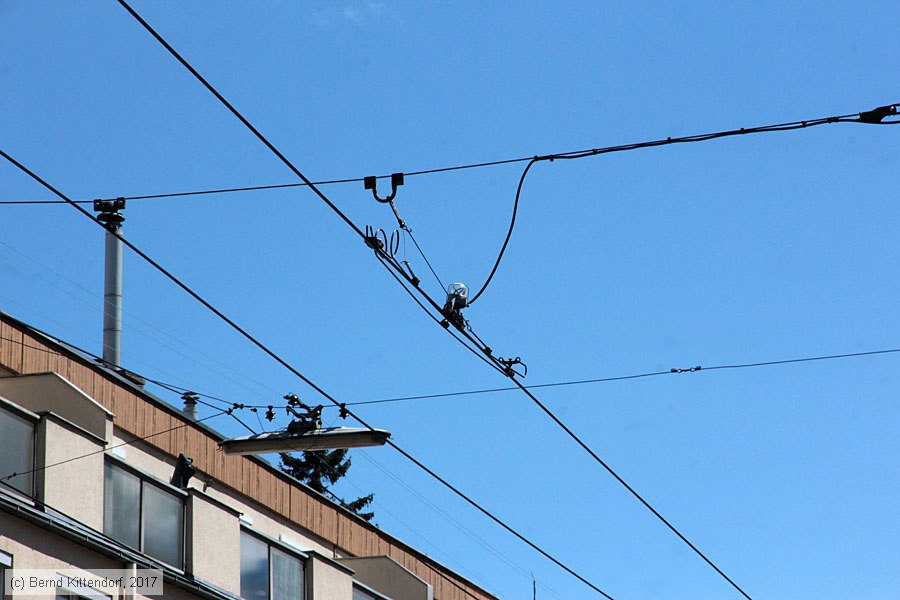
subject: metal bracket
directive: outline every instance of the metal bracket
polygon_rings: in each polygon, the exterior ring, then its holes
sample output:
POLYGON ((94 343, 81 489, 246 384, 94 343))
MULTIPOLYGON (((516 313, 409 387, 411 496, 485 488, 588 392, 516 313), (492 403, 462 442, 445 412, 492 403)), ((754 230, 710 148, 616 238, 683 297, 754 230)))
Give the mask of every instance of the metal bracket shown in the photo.
POLYGON ((372 191, 374 197, 378 202, 389 204, 401 229, 407 230, 407 226, 401 217, 393 202, 397 192, 398 187, 404 185, 404 174, 400 172, 391 175, 391 194, 386 198, 379 197, 377 190, 377 176, 368 176, 364 178, 364 188, 372 191))
POLYGON ((107 200, 97 199, 93 201, 93 205, 94 211, 101 213, 95 218, 100 222, 109 230, 115 232, 120 228, 125 219, 124 215, 117 212, 125 209, 126 201, 125 197, 120 197, 113 200, 107 200))
POLYGON ((377 190, 377 176, 368 176, 364 178, 364 188, 367 190, 372 190, 373 195, 378 202, 383 203, 389 203, 395 198, 398 187, 404 185, 404 173, 395 173, 391 175, 391 194, 386 198, 379 197, 377 190))
POLYGON ((315 407, 311 407, 301 402, 295 394, 290 394, 283 397, 288 401, 285 411, 297 418, 287 426, 287 431, 291 433, 300 433, 317 430, 322 428, 321 417, 323 406, 319 405, 315 407), (298 408, 303 409, 303 412, 296 409, 298 408))
POLYGON ((503 365, 505 374, 510 377, 519 376, 523 378, 527 376, 527 366, 522 361, 520 357, 516 357, 513 359, 505 359, 501 357, 498 357, 497 361, 503 365), (520 365, 525 369, 522 373, 513 368, 516 365, 520 365))

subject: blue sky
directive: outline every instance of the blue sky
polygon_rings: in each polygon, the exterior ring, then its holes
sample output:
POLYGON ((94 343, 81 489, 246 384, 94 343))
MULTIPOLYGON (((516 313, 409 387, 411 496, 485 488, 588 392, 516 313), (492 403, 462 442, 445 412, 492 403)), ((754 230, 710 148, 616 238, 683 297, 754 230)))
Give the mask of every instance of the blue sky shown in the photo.
MULTIPOLYGON (((619 144, 857 112, 900 101, 896 57, 900 18, 891 2, 730 3, 154 2, 134 0, 133 6, 312 180, 353 178, 619 144)), ((499 355, 523 357, 532 384, 900 347, 896 217, 899 128, 835 123, 807 130, 750 136, 534 165, 524 186, 515 234, 491 287, 465 315, 499 355)), ((892 598, 900 587, 897 354, 699 373, 542 390, 535 392, 618 472, 754 598, 892 598)), ((341 401, 346 402, 508 385, 421 313, 347 227, 306 189, 128 202, 126 236, 341 401)), ((86 199, 295 182, 290 173, 114 2, 2 1, 0 5, 0 125, 2 148, 71 197, 86 199)), ((361 406, 357 412, 463 490, 615 598, 738 598, 738 594, 589 459, 519 392, 361 406)), ((590 598, 596 594, 470 509, 388 448, 355 452, 350 476, 335 490, 348 498, 374 491, 379 525, 505 598, 530 598, 532 572, 541 598, 590 598)), ((126 255, 124 365, 150 377, 244 403, 275 404, 289 391, 317 403, 315 394, 130 253, 126 255)), ((100 351, 103 233, 69 206, 0 206, 0 309, 73 343, 100 351)), ((396 204, 443 279, 481 287, 505 235, 522 164, 407 178, 396 204)), ((356 182, 322 188, 358 224, 392 228, 393 216, 356 182)), ((51 195, 8 164, 1 164, 0 200, 48 200, 51 195)), ((410 247, 410 260, 431 294, 441 292, 410 247)), ((236 436, 242 428, 223 416, 209 423, 236 436)))

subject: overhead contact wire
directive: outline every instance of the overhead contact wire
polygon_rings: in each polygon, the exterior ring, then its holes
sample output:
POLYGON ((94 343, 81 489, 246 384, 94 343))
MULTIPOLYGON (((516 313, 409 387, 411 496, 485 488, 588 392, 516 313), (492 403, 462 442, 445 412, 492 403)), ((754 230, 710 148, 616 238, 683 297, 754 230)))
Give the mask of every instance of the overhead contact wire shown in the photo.
POLYGON ((308 187, 336 214, 364 240, 366 236, 361 229, 351 220, 296 167, 258 130, 188 62, 134 10, 123 0, 118 0, 119 4, 124 8, 177 60, 246 127, 302 181, 308 187))
MULTIPOLYGON (((283 155, 257 130, 220 94, 183 58, 145 21, 123 0, 118 0, 121 5, 149 32, 186 68, 249 129, 288 167, 302 180, 349 225, 355 230, 359 236, 368 242, 368 237, 319 190, 283 155)), ((538 160, 552 160, 555 158, 577 158, 595 155, 607 152, 666 144, 676 142, 689 142, 741 134, 751 132, 748 130, 741 129, 709 135, 688 137, 675 140, 668 138, 667 140, 651 143, 606 149, 596 149, 580 153, 573 153, 565 155, 538 157, 531 159, 535 162, 538 160)), ((531 394, 526 392, 543 410, 552 416, 554 420, 568 432, 578 442, 596 458, 600 459, 557 418, 549 411, 531 394)), ((802 122, 802 124, 796 123, 791 123, 783 124, 767 128, 769 130, 784 130, 803 127, 818 123, 814 123, 802 122)), ((503 247, 490 276, 488 282, 495 272, 503 253, 511 235, 514 224, 515 216, 515 211, 513 217, 513 221, 503 247)), ((717 572, 724 576, 724 574, 701 553, 683 536, 679 532, 679 536, 686 542, 703 558, 714 567, 717 572)), ((436 305, 431 298, 417 287, 416 289, 431 303, 438 312, 442 312, 440 307, 436 305)), ((746 597, 749 598, 746 593, 729 578, 725 576, 726 580, 746 597)), ((821 122, 836 122, 850 117, 850 114, 845 117, 835 117, 827 119, 821 122)), ((499 364, 499 361, 491 356, 489 349, 478 347, 489 357, 499 364)), ((460 329, 462 335, 478 346, 478 344, 464 331, 460 329)), ((392 267, 398 270, 404 275, 404 278, 409 279, 409 276, 399 267, 392 267)), ((655 515, 662 519, 661 515, 650 507, 646 502, 641 499, 652 511, 655 515)), ((528 167, 520 180, 519 193, 523 182, 528 169, 528 167)), ((375 247, 375 254, 380 257, 384 252, 375 247)), ((514 375, 510 373, 507 366, 506 375, 515 381, 514 375)), ((486 286, 485 284, 474 298, 477 298, 484 290, 486 286)), ((896 108, 892 107, 893 111, 891 114, 896 114, 896 108)), ((616 475, 617 479, 624 484, 624 481, 616 475)), ((663 519, 666 524, 674 530, 670 524, 663 519)), ((338 404, 337 402, 329 397, 333 403, 338 404)), ((389 441, 392 446, 396 447, 394 443, 389 441)), ((358 417, 354 417, 362 423, 363 423, 358 417)), ((635 492, 629 487, 628 489, 633 493, 635 492)), ((764 129, 759 129, 756 131, 761 131, 764 129)), ((517 385, 522 386, 516 381, 517 385)))
MULTIPOLYGON (((86 217, 114 236, 143 259, 249 341, 322 396, 338 407, 342 405, 338 401, 214 306, 125 238, 118 232, 111 231, 86 210, 0 148, 1 156, 42 185, 49 191, 72 206, 86 217)), ((386 443, 468 503, 528 545, 591 588, 610 600, 613 599, 591 582, 526 538, 422 463, 391 440, 387 439, 386 443)), ((376 431, 373 427, 356 414, 348 410, 347 414, 371 431, 376 431)))
POLYGON ((534 395, 515 377, 509 378, 548 416, 570 437, 589 454, 592 458, 629 492, 658 519, 722 577, 736 590, 748 600, 753 600, 745 591, 660 513, 631 486, 588 445, 534 395))
MULTIPOLYGON (((296 175, 305 183, 340 217, 364 240, 368 237, 317 188, 264 136, 210 84, 170 45, 139 15, 123 0, 117 1, 171 54, 199 81, 237 118, 296 175)), ((341 405, 339 403, 280 358, 213 307, 203 299, 202 303, 215 312, 227 322, 275 359, 336 405, 341 405)), ((469 499, 443 479, 420 462, 404 451, 388 439, 388 443, 403 455, 468 501, 469 499)), ((527 541, 526 539, 479 506, 479 509, 498 523, 522 540, 527 541)), ((441 308, 426 294, 420 291, 439 313, 441 308)), ((606 597, 604 592, 583 578, 578 578, 606 597)), ((572 574, 578 576, 573 571, 558 561, 551 559, 572 574)), ((359 422, 370 429, 374 429, 358 417, 353 415, 359 422)), ((461 331, 462 335, 471 340, 465 331, 461 331)), ((192 295, 199 299, 201 298, 191 291, 192 295)), ((528 541, 533 548, 538 549, 535 545, 528 541)), ((381 255, 376 248, 376 255, 381 255)), ((181 284, 186 290, 190 288, 181 284)), ((547 554, 542 552, 546 557, 551 557, 547 554)), ((512 230, 511 226, 509 234, 511 236, 512 230)))

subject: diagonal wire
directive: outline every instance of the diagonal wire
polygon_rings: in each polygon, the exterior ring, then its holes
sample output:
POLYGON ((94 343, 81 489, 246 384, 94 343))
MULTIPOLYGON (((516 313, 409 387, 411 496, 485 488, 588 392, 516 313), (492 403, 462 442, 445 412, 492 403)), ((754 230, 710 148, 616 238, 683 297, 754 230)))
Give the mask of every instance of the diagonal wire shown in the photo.
POLYGON ((413 235, 411 230, 406 230, 423 259, 440 286, 443 291, 447 291, 447 287, 443 283, 417 241, 413 235))
MULTIPOLYGON (((118 0, 120 4, 186 68, 233 114, 290 169, 302 180, 346 222, 366 241, 370 242, 367 235, 363 234, 356 225, 351 222, 323 193, 310 183, 308 179, 255 128, 217 91, 145 21, 123 0, 118 0)), ((647 506, 659 518, 708 563, 742 594, 749 599, 749 596, 717 567, 666 520, 656 511, 631 488, 626 484, 626 488, 647 506)), ((599 459, 599 457, 576 436, 554 415, 530 393, 526 391, 526 393, 574 439, 609 471, 613 474, 620 483, 625 483, 615 472, 599 459)), ((578 158, 597 155, 602 153, 615 151, 615 149, 596 149, 579 154, 561 156, 536 157, 535 159, 550 160, 557 158, 578 158)), ((739 131, 722 132, 718 134, 705 136, 691 136, 677 140, 678 142, 699 141, 716 137, 722 137, 747 133, 743 128, 739 131)), ((489 357, 497 363, 494 367, 498 367, 502 362, 492 357, 490 351, 480 345, 460 327, 460 333, 489 357)), ((801 124, 788 123, 768 128, 770 130, 785 130, 794 128, 807 127, 810 123, 805 122, 801 124)), ((422 464, 401 450, 404 455, 446 485, 446 482, 422 464)), ((674 139, 670 138, 664 141, 643 144, 639 147, 647 147, 672 143, 674 139)), ((416 288, 439 312, 443 312, 429 296, 416 287, 416 288)), ((505 364, 505 375, 515 381, 514 373, 510 370, 510 365, 505 364)), ((384 252, 380 252, 377 246, 370 243, 379 259, 384 252)), ((846 117, 837 117, 828 119, 822 122, 836 122, 846 117)), ((408 281, 410 277, 398 266, 394 268, 403 274, 408 281)), ((495 265, 491 275, 495 272, 502 254, 502 252, 495 265)), ((504 244, 504 250, 512 231, 512 226, 504 244)), ((487 286, 483 286, 476 296, 480 295, 487 286)), ((518 189, 524 180, 524 174, 518 189)), ((389 441, 390 444, 396 448, 396 445, 389 441)), ((617 148, 620 150, 629 148, 617 148)), ((336 405, 338 403, 331 399, 336 405)), ((248 336, 248 339, 254 340, 248 336)))
MULTIPOLYGON (((520 180, 519 193, 529 167, 539 160, 572 159, 598 155, 610 152, 675 143, 695 142, 722 137, 767 131, 781 131, 804 128, 819 124, 850 121, 859 122, 878 123, 887 115, 896 114, 896 106, 881 107, 887 111, 875 120, 874 111, 810 121, 785 123, 752 130, 743 129, 679 138, 615 147, 540 157, 534 157, 520 180)), ((368 241, 367 237, 319 190, 282 154, 256 129, 147 23, 123 0, 117 1, 149 32, 263 143, 289 168, 317 194, 320 198, 364 239, 368 241)), ((514 210, 513 223, 489 278, 476 295, 475 298, 481 295, 495 272, 511 235, 515 218, 514 210)), ((586 446, 530 393, 525 392, 577 441, 596 458, 599 458, 586 446)), ((716 569, 720 574, 725 575, 653 509, 653 513, 677 533, 696 552, 716 569)), ((481 346, 460 328, 462 334, 497 363, 502 362, 492 358, 489 349, 481 346)), ((426 293, 419 291, 440 313, 442 311, 426 293)), ((515 381, 514 375, 506 364, 505 374, 515 381)), ((409 281, 409 276, 397 266, 391 266, 396 269, 409 281)), ((726 577, 729 582, 744 595, 749 598, 732 580, 726 577)), ((376 255, 380 258, 383 253, 375 246, 376 255)), ((641 501, 652 509, 643 499, 638 496, 641 501)), ((601 461, 608 470, 613 471, 601 461)), ((624 482, 616 475, 620 482, 624 482)), ((636 493, 629 487, 629 491, 636 493)))
MULTIPOLYGON (((139 256, 249 341, 337 407, 342 405, 337 400, 264 344, 206 300, 196 292, 125 238, 118 232, 107 230, 139 256)), ((611 600, 611 597, 594 584, 521 534, 414 457, 388 438, 385 442, 432 477, 500 526, 569 573, 605 597, 611 600)), ((104 225, 98 221, 85 209, 72 201, 58 190, 0 148, 0 155, 58 197, 64 200, 89 219, 105 229, 104 225)), ((374 427, 349 410, 348 414, 369 430, 375 431, 374 427)))

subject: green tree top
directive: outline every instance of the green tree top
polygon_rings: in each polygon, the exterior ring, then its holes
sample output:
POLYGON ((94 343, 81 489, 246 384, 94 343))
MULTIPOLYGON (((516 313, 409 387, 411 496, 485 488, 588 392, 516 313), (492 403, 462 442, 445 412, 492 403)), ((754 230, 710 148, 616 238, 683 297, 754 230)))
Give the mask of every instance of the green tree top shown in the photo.
POLYGON ((285 453, 280 454, 281 464, 279 469, 304 483, 317 492, 329 495, 345 508, 356 514, 367 521, 371 521, 374 516, 374 512, 362 512, 374 500, 374 494, 369 494, 348 502, 337 497, 328 488, 346 475, 351 465, 351 458, 347 455, 348 449, 336 449, 328 451, 303 451, 301 456, 295 456, 285 453))

